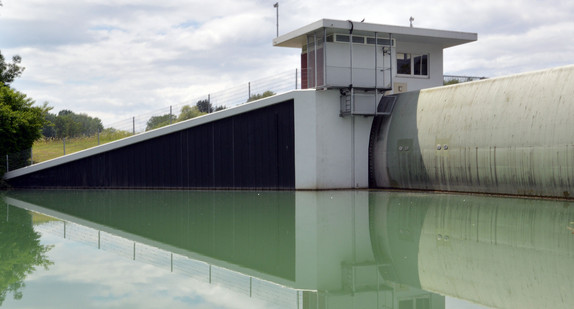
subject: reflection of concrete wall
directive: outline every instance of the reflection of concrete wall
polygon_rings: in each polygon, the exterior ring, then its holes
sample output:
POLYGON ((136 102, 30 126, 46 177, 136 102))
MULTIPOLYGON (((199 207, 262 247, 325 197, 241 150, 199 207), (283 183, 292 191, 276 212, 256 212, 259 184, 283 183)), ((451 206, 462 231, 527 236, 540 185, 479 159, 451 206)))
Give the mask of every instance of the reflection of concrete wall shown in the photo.
POLYGON ((470 203, 458 199, 442 204, 436 204, 430 207, 425 220, 421 237, 419 261, 419 269, 422 287, 429 290, 450 295, 497 308, 572 308, 574 301, 574 237, 567 227, 570 221, 574 221, 574 205, 548 202, 501 199, 494 203, 470 203))
POLYGON ((371 231, 375 253, 379 262, 391 265, 380 270, 384 277, 411 285, 419 284, 422 289, 467 300, 494 308, 570 308, 573 303, 574 277, 574 236, 568 228, 574 220, 574 204, 568 202, 487 197, 463 195, 413 194, 396 194, 378 195, 372 194, 371 199, 371 231))
POLYGON ((381 127, 375 149, 375 177, 377 186, 410 189, 422 189, 526 195, 568 197, 574 195, 574 141, 572 117, 574 110, 574 65, 555 69, 481 81, 400 94, 388 124, 381 127))

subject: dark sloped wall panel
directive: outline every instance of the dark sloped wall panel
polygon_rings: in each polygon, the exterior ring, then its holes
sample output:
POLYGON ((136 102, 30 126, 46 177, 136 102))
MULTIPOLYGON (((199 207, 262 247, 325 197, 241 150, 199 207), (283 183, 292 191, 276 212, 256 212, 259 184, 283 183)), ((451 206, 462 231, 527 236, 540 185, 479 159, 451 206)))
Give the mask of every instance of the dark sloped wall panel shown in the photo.
POLYGON ((291 189, 295 188, 294 127, 293 100, 285 102, 234 116, 109 151, 8 180, 13 187, 55 188, 59 187, 74 188, 254 188, 291 189))

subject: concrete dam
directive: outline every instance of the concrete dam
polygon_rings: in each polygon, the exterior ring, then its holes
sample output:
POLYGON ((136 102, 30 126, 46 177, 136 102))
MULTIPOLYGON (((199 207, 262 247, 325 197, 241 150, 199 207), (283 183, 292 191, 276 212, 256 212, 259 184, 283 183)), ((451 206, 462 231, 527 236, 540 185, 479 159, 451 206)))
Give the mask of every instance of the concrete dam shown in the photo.
POLYGON ((443 87, 442 57, 443 49, 477 40, 477 34, 332 20, 321 20, 274 39, 274 46, 301 48, 301 89, 224 110, 6 173, 4 179, 15 188, 266 189, 309 190, 381 188, 448 191, 569 198, 574 194, 574 140, 570 118, 574 113, 574 66, 570 66, 443 87))
POLYGON ((373 124, 371 163, 373 187, 507 194, 537 196, 570 197, 574 192, 574 133, 571 118, 574 112, 574 65, 554 69, 412 92, 399 95, 392 117, 376 117, 373 124))

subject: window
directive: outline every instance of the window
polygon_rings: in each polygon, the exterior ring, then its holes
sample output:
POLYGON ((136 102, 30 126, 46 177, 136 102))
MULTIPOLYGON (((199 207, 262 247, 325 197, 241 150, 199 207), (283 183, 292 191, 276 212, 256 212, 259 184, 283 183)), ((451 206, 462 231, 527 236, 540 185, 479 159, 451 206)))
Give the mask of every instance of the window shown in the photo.
POLYGON ((428 76, 428 60, 429 56, 426 54, 397 53, 397 74, 405 75, 420 76, 428 76))
MULTIPOLYGON (((352 35, 352 43, 357 44, 362 44, 375 45, 375 44, 383 46, 395 46, 395 39, 382 38, 368 37, 357 35, 352 35)), ((351 36, 346 34, 328 34, 326 37, 326 42, 330 42, 349 43, 351 42, 351 36)))

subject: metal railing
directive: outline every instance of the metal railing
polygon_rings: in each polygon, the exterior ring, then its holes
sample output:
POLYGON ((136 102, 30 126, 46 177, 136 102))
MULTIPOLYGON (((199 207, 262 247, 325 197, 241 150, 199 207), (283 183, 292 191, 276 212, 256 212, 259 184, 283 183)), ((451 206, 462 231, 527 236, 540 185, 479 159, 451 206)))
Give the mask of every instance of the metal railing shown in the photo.
POLYGON ((450 75, 443 75, 443 84, 452 84, 468 82, 485 79, 487 79, 487 77, 468 76, 450 75))

